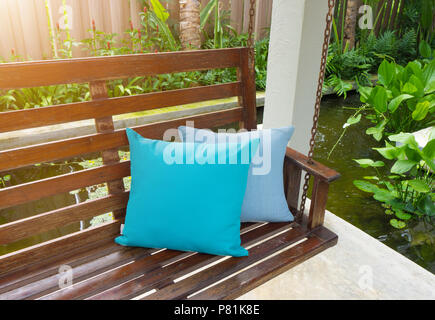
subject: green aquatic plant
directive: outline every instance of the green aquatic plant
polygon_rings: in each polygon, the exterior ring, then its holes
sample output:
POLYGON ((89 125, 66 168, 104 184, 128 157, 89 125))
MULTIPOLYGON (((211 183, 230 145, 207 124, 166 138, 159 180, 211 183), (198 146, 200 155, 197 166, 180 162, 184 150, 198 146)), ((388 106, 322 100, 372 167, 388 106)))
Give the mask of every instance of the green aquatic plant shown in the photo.
POLYGON ((405 67, 389 62, 385 60, 380 66, 378 72, 378 83, 374 88, 370 87, 360 87, 359 89, 361 102, 365 103, 368 113, 367 118, 371 120, 374 126, 367 129, 366 133, 373 136, 378 142, 385 136, 402 132, 408 132, 417 131, 435 124, 435 60, 432 59, 429 63, 421 62, 416 60, 411 62, 405 67))
POLYGON ((425 147, 421 149, 415 139, 414 135, 409 133, 401 133, 389 136, 389 142, 385 142, 385 147, 381 148, 373 148, 383 157, 387 163, 383 161, 375 161, 371 159, 356 159, 355 161, 363 168, 371 168, 376 174, 369 176, 365 176, 363 180, 355 180, 354 185, 359 189, 365 192, 372 193, 374 198, 378 201, 382 202, 385 209, 385 213, 389 215, 395 215, 390 219, 390 223, 393 227, 401 229, 405 227, 408 220, 419 218, 432 221, 435 217, 435 127, 433 127, 430 134, 429 139, 425 147), (378 168, 388 166, 389 169, 387 175, 381 174, 378 168))

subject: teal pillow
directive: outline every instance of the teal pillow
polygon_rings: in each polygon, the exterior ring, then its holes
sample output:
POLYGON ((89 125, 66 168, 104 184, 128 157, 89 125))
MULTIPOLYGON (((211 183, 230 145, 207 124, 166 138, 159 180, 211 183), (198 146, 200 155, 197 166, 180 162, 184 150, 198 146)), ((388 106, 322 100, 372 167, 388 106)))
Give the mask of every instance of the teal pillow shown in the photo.
POLYGON ((114 240, 120 245, 153 248, 165 248, 184 251, 194 251, 218 255, 243 256, 249 255, 247 250, 241 247, 240 232, 240 216, 251 158, 251 154, 256 152, 260 139, 253 139, 238 143, 222 143, 210 148, 210 144, 168 142, 148 139, 144 138, 131 129, 127 129, 131 155, 131 188, 123 234, 114 240))

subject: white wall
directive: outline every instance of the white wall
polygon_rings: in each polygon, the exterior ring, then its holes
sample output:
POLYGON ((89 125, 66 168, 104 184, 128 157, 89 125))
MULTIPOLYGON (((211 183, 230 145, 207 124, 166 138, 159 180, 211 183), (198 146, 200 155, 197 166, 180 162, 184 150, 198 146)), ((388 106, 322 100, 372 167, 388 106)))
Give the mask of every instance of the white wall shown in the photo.
POLYGON ((318 76, 320 67, 321 51, 328 7, 328 0, 273 0, 273 6, 269 53, 267 87, 265 105, 263 127, 268 128, 286 126, 292 124, 296 127, 295 133, 290 143, 290 147, 307 154, 311 130, 318 76))

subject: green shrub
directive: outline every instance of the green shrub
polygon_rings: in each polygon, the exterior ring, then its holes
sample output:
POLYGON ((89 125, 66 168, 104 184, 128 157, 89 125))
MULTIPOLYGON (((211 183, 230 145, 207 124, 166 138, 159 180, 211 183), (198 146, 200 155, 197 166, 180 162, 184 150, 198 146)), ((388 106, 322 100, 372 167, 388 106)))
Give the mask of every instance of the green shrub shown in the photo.
POLYGON ((365 104, 364 108, 368 113, 367 117, 376 125, 368 129, 366 133, 373 136, 376 140, 380 141, 385 134, 388 135, 403 132, 412 132, 435 124, 435 59, 427 63, 416 61, 412 61, 405 67, 385 61, 379 66, 378 75, 378 83, 374 88, 368 87, 359 87, 361 101, 365 104))

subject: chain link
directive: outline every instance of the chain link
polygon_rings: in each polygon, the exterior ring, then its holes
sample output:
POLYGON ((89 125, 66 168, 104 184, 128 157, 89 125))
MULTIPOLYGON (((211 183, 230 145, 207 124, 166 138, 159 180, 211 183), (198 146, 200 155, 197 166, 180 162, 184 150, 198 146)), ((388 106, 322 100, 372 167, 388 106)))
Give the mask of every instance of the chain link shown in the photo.
MULTIPOLYGON (((315 143, 315 139, 317 132, 318 128, 318 124, 322 94, 322 90, 324 81, 326 64, 327 59, 330 35, 335 5, 335 0, 328 0, 328 5, 329 9, 326 18, 326 27, 324 33, 324 40, 322 48, 322 54, 320 70, 319 74, 315 106, 315 110, 313 118, 313 125, 311 131, 311 136, 309 144, 308 160, 307 163, 312 164, 315 143)), ((299 211, 296 216, 296 220, 300 220, 305 210, 306 199, 309 186, 310 174, 306 173, 304 177, 304 181, 303 192, 299 211)))
POLYGON ((250 0, 249 18, 248 33, 247 46, 249 49, 249 61, 250 69, 253 71, 255 67, 255 63, 254 44, 253 34, 254 32, 255 12, 256 8, 256 0, 250 0))

